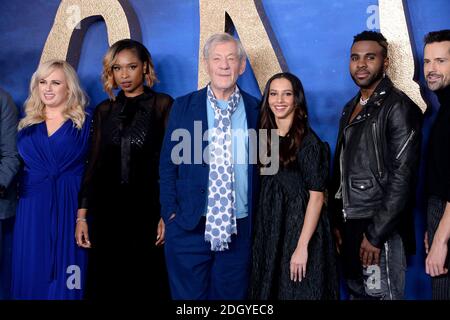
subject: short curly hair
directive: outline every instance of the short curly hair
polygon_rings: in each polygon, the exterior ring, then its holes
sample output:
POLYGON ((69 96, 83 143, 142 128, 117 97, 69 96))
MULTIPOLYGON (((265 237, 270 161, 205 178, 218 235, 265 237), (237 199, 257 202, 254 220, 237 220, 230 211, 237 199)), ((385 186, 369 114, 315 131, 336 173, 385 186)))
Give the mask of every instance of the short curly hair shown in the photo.
POLYGON ((140 61, 144 64, 146 63, 147 69, 144 76, 148 86, 152 87, 157 80, 151 55, 147 48, 141 43, 135 40, 129 39, 122 39, 113 44, 108 50, 104 57, 103 62, 102 80, 104 89, 112 101, 116 99, 112 89, 118 89, 118 86, 114 79, 112 68, 116 62, 116 58, 119 53, 124 50, 130 50, 135 52, 140 61))
POLYGON ((364 31, 354 36, 354 39, 352 45, 360 41, 374 41, 378 43, 383 49, 382 51, 383 57, 387 57, 388 49, 388 43, 386 39, 383 35, 382 33, 374 31, 364 31))

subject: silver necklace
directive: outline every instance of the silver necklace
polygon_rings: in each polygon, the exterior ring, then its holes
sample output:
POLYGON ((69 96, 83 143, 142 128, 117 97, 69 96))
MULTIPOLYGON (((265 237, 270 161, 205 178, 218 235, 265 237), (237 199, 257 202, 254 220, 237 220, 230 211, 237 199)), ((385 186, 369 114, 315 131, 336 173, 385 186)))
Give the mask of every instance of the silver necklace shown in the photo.
POLYGON ((368 102, 370 98, 369 96, 367 99, 363 99, 362 96, 361 96, 359 101, 361 106, 365 106, 368 102))

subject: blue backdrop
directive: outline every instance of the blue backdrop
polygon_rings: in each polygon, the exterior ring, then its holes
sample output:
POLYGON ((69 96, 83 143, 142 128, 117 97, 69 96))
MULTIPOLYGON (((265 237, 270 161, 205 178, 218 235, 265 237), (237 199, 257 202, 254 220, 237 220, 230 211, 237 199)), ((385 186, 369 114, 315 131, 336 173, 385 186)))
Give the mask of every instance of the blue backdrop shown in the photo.
MULTIPOLYGON (((365 29, 374 28, 372 12, 368 11, 369 6, 378 4, 377 0, 322 0, 308 1, 286 0, 262 0, 263 6, 286 61, 289 70, 300 77, 304 85, 309 108, 311 124, 318 134, 334 149, 340 113, 343 105, 358 91, 348 73, 349 49, 354 35, 365 29)), ((160 81, 154 88, 176 97, 197 89, 199 29, 199 3, 195 0, 128 0, 137 16, 142 35, 142 41, 149 49, 154 59, 157 74, 160 81)), ((18 106, 22 106, 27 96, 30 77, 37 67, 44 45, 53 23, 60 0, 30 0, 14 1, 0 0, 0 86, 10 92, 18 106)), ((428 31, 450 28, 450 0, 406 0, 405 5, 407 18, 409 22, 413 49, 417 60, 419 81, 423 89, 425 84, 421 67, 422 61, 423 37, 428 31)), ((78 68, 80 79, 93 105, 106 98, 101 86, 100 77, 102 57, 108 46, 105 24, 101 20, 91 26, 85 36, 78 68)), ((415 211, 418 249, 416 255, 409 260, 407 279, 407 299, 430 299, 430 278, 425 275, 423 242, 424 222, 424 200, 422 195, 423 169, 422 164, 415 211)), ((433 95, 424 89, 424 97, 430 106, 424 127, 424 145, 427 141, 429 128, 436 112, 437 103, 433 95)), ((239 82, 242 87, 256 96, 261 96, 253 72, 249 68, 239 82)), ((4 266, 1 278, 7 286, 8 268, 4 266)))

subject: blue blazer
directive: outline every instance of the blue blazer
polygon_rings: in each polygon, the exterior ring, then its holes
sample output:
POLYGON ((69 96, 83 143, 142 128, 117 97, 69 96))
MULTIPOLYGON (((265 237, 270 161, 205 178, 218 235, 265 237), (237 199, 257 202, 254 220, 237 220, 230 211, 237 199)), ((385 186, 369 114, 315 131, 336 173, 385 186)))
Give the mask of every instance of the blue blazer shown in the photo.
MULTIPOLYGON (((161 215, 166 224, 171 214, 176 213, 175 219, 180 226, 186 230, 192 230, 197 226, 205 210, 209 178, 209 166, 204 162, 203 151, 208 146, 208 141, 203 141, 203 134, 208 130, 207 113, 207 88, 202 89, 176 99, 172 107, 163 143, 160 159, 160 191, 161 215), (184 152, 190 151, 190 155, 182 152, 174 152, 175 158, 179 155, 190 160, 176 165, 171 158, 173 148, 181 143, 185 144, 184 152), (177 129, 183 129, 179 132, 184 136, 190 134, 191 138, 185 140, 177 138, 175 142, 171 140, 172 133, 177 129), (195 149, 200 149, 201 145, 201 155, 193 153, 195 149), (194 131, 194 122, 197 122, 196 129, 194 131)), ((241 90, 242 97, 244 101, 248 129, 257 129, 259 113, 259 100, 241 90)), ((248 165, 248 207, 250 219, 257 200, 258 186, 258 174, 257 165, 248 165)), ((256 155, 257 145, 249 142, 250 159, 252 154, 256 155)))

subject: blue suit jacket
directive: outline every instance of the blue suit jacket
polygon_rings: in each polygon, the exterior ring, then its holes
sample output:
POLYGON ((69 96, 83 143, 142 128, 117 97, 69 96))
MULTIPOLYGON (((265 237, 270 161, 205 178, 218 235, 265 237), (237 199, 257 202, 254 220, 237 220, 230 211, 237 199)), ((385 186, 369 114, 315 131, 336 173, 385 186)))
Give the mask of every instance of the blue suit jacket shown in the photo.
MULTIPOLYGON (((175 100, 169 118, 168 124, 163 143, 160 160, 160 191, 161 215, 166 223, 172 213, 176 213, 176 221, 184 229, 191 230, 196 227, 206 208, 206 195, 208 191, 209 167, 203 160, 203 151, 209 143, 201 138, 208 129, 207 114, 207 89, 203 88, 175 100), (171 158, 173 148, 181 143, 185 145, 184 152, 174 152, 176 156, 180 154, 191 161, 187 163, 175 164, 171 158), (191 139, 176 141, 171 141, 172 133, 177 129, 182 129, 181 134, 190 134, 191 139), (194 155, 194 149, 201 149, 201 154, 194 155), (193 124, 198 121, 196 131, 193 124), (201 122, 201 130, 198 129, 201 122)), ((242 97, 244 101, 248 129, 256 129, 259 115, 259 100, 241 90, 242 97)), ((248 165, 248 209, 250 219, 257 200, 258 184, 258 174, 256 165, 248 165)), ((249 142, 249 153, 256 155, 257 145, 249 142)))

